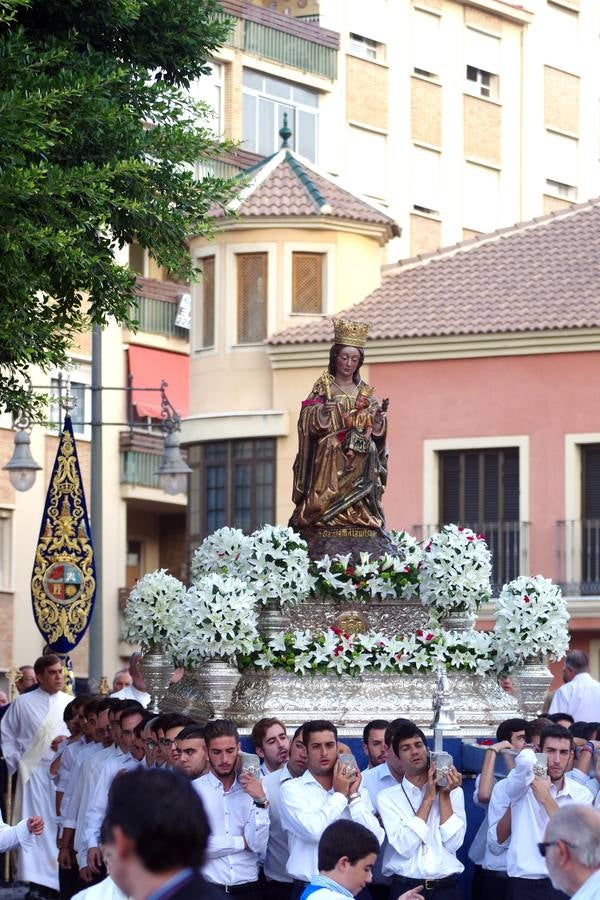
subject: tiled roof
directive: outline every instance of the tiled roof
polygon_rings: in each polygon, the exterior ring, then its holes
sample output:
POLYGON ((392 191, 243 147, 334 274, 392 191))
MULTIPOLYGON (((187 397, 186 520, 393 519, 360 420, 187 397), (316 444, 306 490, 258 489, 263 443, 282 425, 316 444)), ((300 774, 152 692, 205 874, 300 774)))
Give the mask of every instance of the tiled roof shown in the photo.
MULTIPOLYGON (((399 233, 398 228, 393 219, 374 206, 361 199, 312 169, 298 159, 291 150, 284 148, 276 154, 241 173, 252 179, 241 195, 242 199, 236 209, 237 218, 282 217, 303 217, 326 216, 382 226, 386 229, 389 237, 399 233)), ((218 217, 223 215, 223 211, 216 209, 211 212, 218 217)))
MULTIPOLYGON (((389 339, 600 327, 600 198, 572 208, 508 228, 408 261, 385 274, 381 287, 342 314, 370 324, 370 339, 389 339)), ((332 325, 327 318, 281 330, 270 338, 270 344, 292 344, 331 341, 332 325)))

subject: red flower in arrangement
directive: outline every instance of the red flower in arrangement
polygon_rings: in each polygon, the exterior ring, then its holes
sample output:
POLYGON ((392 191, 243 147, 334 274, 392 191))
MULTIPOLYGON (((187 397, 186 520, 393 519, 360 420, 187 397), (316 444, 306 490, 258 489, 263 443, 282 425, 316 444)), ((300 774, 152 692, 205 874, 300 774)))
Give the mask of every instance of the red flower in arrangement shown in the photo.
POLYGON ((382 648, 386 647, 385 646, 385 643, 382 641, 381 641, 377 643, 377 647, 382 648))
POLYGON ((422 629, 418 629, 416 633, 418 637, 422 639, 427 642, 433 640, 434 636, 433 632, 428 631, 426 632, 422 629))
POLYGON ((485 541, 486 539, 485 535, 483 534, 477 534, 477 539, 485 541))
POLYGON ((460 532, 462 532, 466 529, 462 526, 458 526, 458 531, 460 532))
POLYGON ((425 550, 428 551, 431 549, 432 544, 432 540, 429 540, 425 547, 425 550))
POLYGON ((343 634, 342 633, 341 629, 335 626, 332 626, 331 630, 332 630, 336 636, 340 636, 343 634))
POLYGON ((418 637, 423 637, 424 632, 423 631, 422 629, 418 629, 416 633, 418 637))
POLYGON ((467 536, 467 540, 470 542, 472 542, 476 539, 472 536, 467 536))
POLYGON ((530 598, 528 595, 524 595, 523 599, 525 603, 531 603, 530 598))
POLYGON ((350 634, 348 633, 343 633, 343 636, 345 640, 349 640, 350 638, 350 634))
POLYGON ((410 573, 410 565, 406 565, 404 568, 404 572, 409 573, 410 573))
POLYGON ((349 575, 353 575, 354 573, 354 567, 350 565, 348 565, 346 569, 346 574, 349 575))

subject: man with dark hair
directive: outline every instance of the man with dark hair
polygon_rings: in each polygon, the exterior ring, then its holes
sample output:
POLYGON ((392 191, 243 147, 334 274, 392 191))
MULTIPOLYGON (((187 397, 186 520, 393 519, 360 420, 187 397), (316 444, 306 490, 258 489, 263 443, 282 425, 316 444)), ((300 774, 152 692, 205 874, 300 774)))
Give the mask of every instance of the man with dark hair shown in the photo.
POLYGON ((213 720, 205 726, 204 733, 210 768, 209 772, 193 782, 193 786, 203 802, 209 821, 211 835, 208 842, 208 854, 203 869, 204 876, 214 886, 218 896, 225 897, 231 894, 244 894, 247 900, 261 900, 258 863, 266 851, 269 831, 269 804, 262 783, 252 774, 243 771, 237 775, 240 744, 237 728, 233 720, 213 720))
POLYGON ((189 780, 194 780, 204 775, 208 770, 208 758, 203 727, 194 723, 182 729, 176 739, 178 758, 175 765, 189 780))
POLYGON ((555 693, 550 708, 550 713, 566 713, 573 717, 572 721, 600 721, 600 684, 589 673, 589 660, 586 654, 580 650, 571 650, 566 656, 563 671, 563 679, 565 683, 555 693))
POLYGON ((379 844, 383 841, 384 833, 374 813, 368 793, 361 785, 361 775, 358 770, 350 771, 338 762, 337 730, 334 724, 326 720, 314 720, 303 725, 303 740, 307 749, 307 771, 300 777, 284 782, 281 786, 281 818, 284 828, 288 830, 290 854, 287 868, 295 883, 292 898, 299 897, 306 886, 318 871, 317 856, 319 839, 327 826, 340 818, 349 818, 362 824, 374 834, 379 844))
POLYGON ((540 742, 542 732, 552 724, 548 718, 541 716, 528 723, 525 729, 525 744, 530 746, 535 749, 536 752, 540 752, 540 742))
MULTIPOLYGON (((410 721, 404 718, 398 718, 387 724, 384 734, 384 740, 386 752, 386 761, 376 767, 367 769, 362 774, 362 785, 368 791, 374 810, 379 814, 378 803, 379 794, 384 790, 401 782, 404 775, 404 769, 399 759, 392 748, 393 737, 397 729, 410 721)), ((369 887, 369 892, 374 900, 388 900, 390 888, 392 880, 390 876, 383 875, 382 868, 388 845, 386 837, 381 846, 381 851, 373 868, 373 879, 369 887)))
POLYGON ((491 813, 488 840, 491 848, 504 846, 510 836, 507 856, 507 871, 509 879, 509 895, 512 900, 557 900, 561 895, 552 887, 544 860, 537 848, 537 843, 542 841, 547 824, 560 807, 573 803, 592 804, 592 797, 588 790, 571 778, 564 778, 572 759, 573 741, 571 733, 562 726, 551 724, 542 732, 540 738, 540 751, 545 755, 547 763, 547 776, 538 770, 539 762, 533 750, 527 747, 517 756, 515 766, 508 776, 494 787, 492 803, 498 791, 506 796, 506 812, 496 821, 492 821, 491 813))
POLYGON ((306 749, 302 740, 302 726, 300 726, 293 735, 290 745, 288 762, 281 768, 264 777, 262 783, 269 802, 270 823, 268 844, 264 862, 265 883, 264 888, 265 900, 289 900, 291 893, 293 881, 286 869, 289 855, 288 834, 281 822, 281 785, 288 780, 302 776, 307 768, 306 749))
POLYGON ((143 720, 144 710, 138 702, 122 710, 119 719, 119 736, 116 753, 107 758, 97 774, 97 778, 85 816, 85 827, 80 855, 80 869, 87 867, 93 875, 100 875, 102 871, 102 853, 100 847, 100 831, 106 808, 108 793, 116 775, 125 771, 137 768, 138 762, 131 754, 134 737, 134 729, 143 720))
POLYGON ((383 865, 384 874, 391 874, 393 878, 390 900, 395 900, 403 892, 424 884, 427 896, 440 900, 460 900, 459 876, 465 868, 455 855, 462 845, 466 830, 466 820, 460 773, 451 765, 440 785, 435 763, 431 765, 424 733, 412 722, 396 729, 391 746, 404 767, 405 775, 400 783, 379 794, 379 810, 390 846, 383 865))
POLYGON ((567 713, 560 712, 556 713, 546 713, 545 716, 551 723, 557 724, 569 729, 574 724, 574 720, 573 716, 567 713))
POLYGON ((260 768, 263 775, 276 771, 286 764, 289 753, 289 739, 287 735, 285 726, 278 718, 263 718, 254 724, 251 734, 251 739, 257 754, 261 760, 260 768))
POLYGON ((116 778, 111 787, 106 814, 102 827, 102 845, 111 877, 120 889, 133 900, 163 899, 176 900, 211 900, 219 896, 201 876, 209 832, 209 827, 203 806, 189 782, 177 772, 138 769, 116 778))
MULTIPOLYGON (((472 886, 472 900, 503 900, 507 885, 506 862, 506 852, 494 854, 489 851, 487 841, 489 827, 488 810, 493 791, 497 778, 495 769, 499 754, 506 772, 513 768, 515 755, 522 750, 525 742, 525 730, 528 722, 521 718, 512 718, 502 721, 496 730, 496 743, 482 748, 485 754, 481 772, 476 778, 473 802, 485 810, 484 818, 469 848, 468 856, 476 866, 472 886)), ((491 814, 498 815, 498 808, 495 804, 491 814)), ((506 807, 502 807, 500 814, 504 813, 506 807)))
POLYGON ((387 747, 385 741, 385 732, 390 723, 386 720, 380 719, 369 721, 363 730, 363 750, 368 759, 368 765, 367 770, 373 768, 385 762, 387 757, 387 747))
POLYGON ((63 666, 60 657, 55 654, 48 654, 35 660, 34 671, 39 684, 38 689, 20 694, 10 706, 0 722, 1 745, 9 774, 18 773, 13 821, 40 815, 46 823, 44 831, 27 852, 18 852, 18 879, 31 883, 32 890, 42 894, 48 890, 57 891, 59 886, 56 858, 56 840, 54 788, 50 780, 49 768, 54 755, 53 742, 57 736, 68 736, 69 732, 63 720, 63 711, 73 697, 63 692, 63 666))
POLYGON ((162 749, 162 754, 167 766, 172 767, 176 766, 179 760, 179 754, 177 742, 177 738, 184 728, 196 724, 192 718, 188 716, 180 714, 173 714, 163 726, 163 736, 158 740, 162 749))
POLYGON ((303 892, 301 900, 307 900, 310 896, 314 900, 332 900, 341 896, 354 897, 371 882, 372 868, 379 851, 378 841, 370 831, 358 823, 346 820, 338 820, 327 827, 321 837, 318 847, 318 862, 319 874, 312 877, 311 883, 303 892))

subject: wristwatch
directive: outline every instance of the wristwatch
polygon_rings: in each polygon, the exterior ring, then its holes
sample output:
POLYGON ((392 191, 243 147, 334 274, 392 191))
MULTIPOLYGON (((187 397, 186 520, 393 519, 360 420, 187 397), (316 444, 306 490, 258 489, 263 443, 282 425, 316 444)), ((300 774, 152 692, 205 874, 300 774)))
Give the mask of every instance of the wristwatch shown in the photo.
POLYGON ((269 808, 269 801, 266 796, 260 799, 254 799, 253 803, 257 807, 263 809, 269 808))

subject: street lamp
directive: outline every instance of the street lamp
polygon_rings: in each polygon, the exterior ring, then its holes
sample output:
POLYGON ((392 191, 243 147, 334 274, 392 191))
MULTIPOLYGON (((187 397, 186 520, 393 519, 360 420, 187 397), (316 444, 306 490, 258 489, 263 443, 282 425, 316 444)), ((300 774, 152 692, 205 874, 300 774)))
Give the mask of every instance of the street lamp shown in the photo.
POLYGON ((161 384, 161 415, 162 421, 161 425, 164 435, 164 450, 160 465, 155 473, 159 478, 159 485, 166 494, 173 496, 179 493, 185 492, 188 476, 193 471, 185 462, 181 455, 179 434, 181 421, 180 417, 169 401, 165 392, 166 384, 163 380, 161 384))
MULTIPOLYGON (((161 426, 164 436, 164 444, 162 457, 156 473, 159 477, 159 486, 169 497, 186 491, 187 477, 193 471, 185 462, 181 454, 179 433, 181 421, 179 416, 168 400, 165 391, 167 384, 163 381, 160 388, 147 388, 143 390, 161 391, 161 426)), ((33 459, 30 448, 30 434, 31 422, 27 416, 23 415, 15 423, 14 447, 12 457, 1 469, 8 472, 10 483, 17 491, 25 492, 31 489, 35 483, 36 473, 43 468, 33 459)), ((74 404, 67 386, 66 401, 71 409, 74 404)), ((99 423, 95 422, 83 424, 116 424, 123 425, 131 423, 99 423)), ((132 388, 122 388, 128 391, 132 388)))
POLYGON ((26 416, 22 415, 14 424, 16 429, 14 440, 14 448, 12 457, 2 468, 8 472, 10 482, 14 489, 21 492, 27 491, 34 485, 36 474, 42 467, 33 459, 30 448, 30 438, 29 434, 30 422, 26 416))

